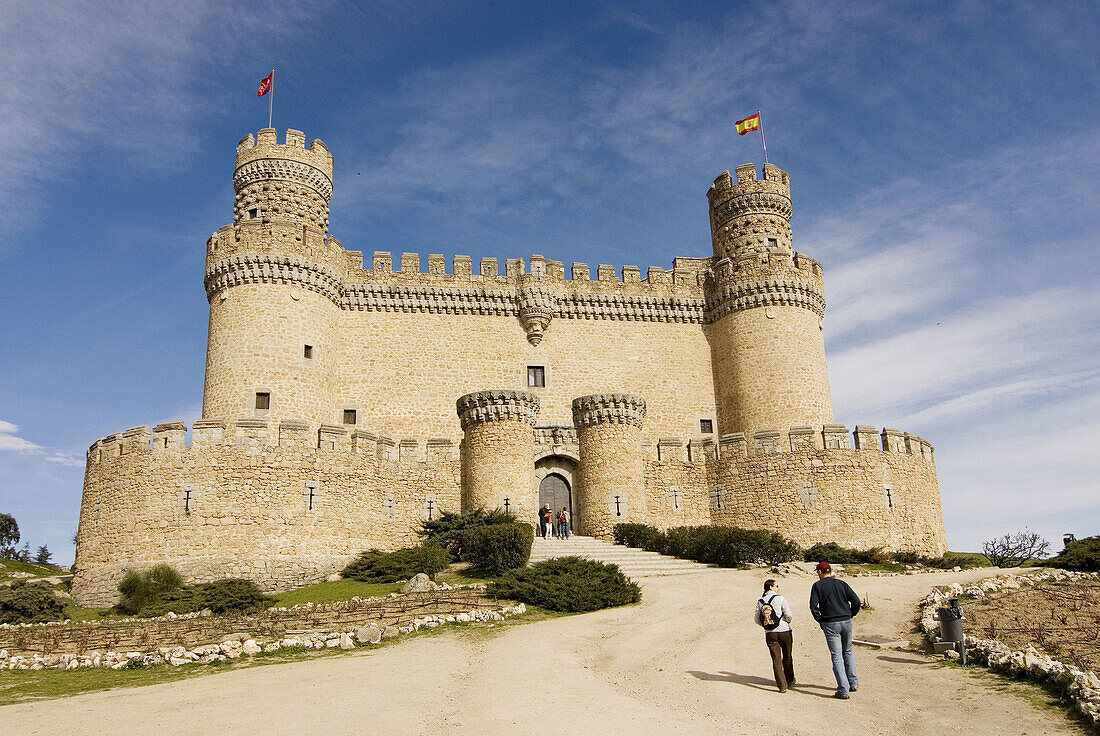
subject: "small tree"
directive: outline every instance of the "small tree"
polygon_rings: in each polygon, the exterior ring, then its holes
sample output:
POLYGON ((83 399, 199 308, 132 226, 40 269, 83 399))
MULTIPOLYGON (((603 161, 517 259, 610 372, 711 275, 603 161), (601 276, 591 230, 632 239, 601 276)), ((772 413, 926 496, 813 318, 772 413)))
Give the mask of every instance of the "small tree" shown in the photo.
POLYGON ((983 544, 983 553, 992 565, 998 567, 1018 567, 1028 560, 1045 557, 1050 543, 1038 534, 1025 530, 1011 534, 1006 534, 996 539, 988 541, 983 544))
POLYGON ((15 545, 19 542, 21 537, 17 522, 12 515, 6 514, 0 514, 0 558, 7 559, 13 559, 16 554, 15 545))
POLYGON ((43 545, 38 548, 35 558, 35 562, 39 564, 49 564, 52 557, 52 553, 48 549, 46 545, 43 545))

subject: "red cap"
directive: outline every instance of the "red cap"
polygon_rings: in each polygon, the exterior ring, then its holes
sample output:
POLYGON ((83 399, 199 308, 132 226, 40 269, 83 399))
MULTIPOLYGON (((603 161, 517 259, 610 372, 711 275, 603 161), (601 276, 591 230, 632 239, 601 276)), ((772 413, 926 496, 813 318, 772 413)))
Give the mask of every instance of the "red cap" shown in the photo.
POLYGON ((820 561, 817 565, 815 569, 820 572, 831 572, 831 564, 825 561, 820 561))

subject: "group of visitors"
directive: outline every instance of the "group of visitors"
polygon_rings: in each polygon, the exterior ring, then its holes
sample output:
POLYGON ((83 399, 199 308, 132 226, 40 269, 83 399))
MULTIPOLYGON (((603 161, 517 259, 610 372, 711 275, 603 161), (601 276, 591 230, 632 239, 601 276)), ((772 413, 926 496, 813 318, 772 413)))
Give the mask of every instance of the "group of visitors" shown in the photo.
POLYGON ((565 507, 560 508, 557 512, 553 511, 549 504, 545 504, 539 511, 540 534, 544 540, 552 536, 561 539, 568 539, 570 535, 569 514, 565 507))
MULTIPOLYGON (((852 646, 853 632, 852 618, 859 613, 861 605, 860 599, 846 582, 834 577, 830 563, 823 561, 816 566, 818 581, 812 585, 809 602, 810 612, 822 629, 830 652, 837 687, 834 698, 849 699, 850 693, 858 691, 858 682, 852 646)), ((772 661, 774 678, 779 692, 784 692, 795 683, 792 658, 793 632, 790 623, 794 616, 788 603, 779 592, 779 585, 773 578, 764 582, 764 595, 756 602, 755 621, 765 629, 765 639, 772 661)))

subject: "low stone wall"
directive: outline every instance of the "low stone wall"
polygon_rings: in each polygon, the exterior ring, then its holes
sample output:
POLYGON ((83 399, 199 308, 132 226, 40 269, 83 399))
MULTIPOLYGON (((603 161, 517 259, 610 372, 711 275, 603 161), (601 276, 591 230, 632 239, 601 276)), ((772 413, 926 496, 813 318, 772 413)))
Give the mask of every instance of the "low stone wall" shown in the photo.
MULTIPOLYGON (((1100 679, 1095 672, 1084 671, 1054 659, 1030 645, 1021 650, 1014 650, 996 639, 984 639, 966 635, 966 645, 968 657, 998 672, 1054 686, 1065 694, 1073 704, 1074 708, 1096 728, 1100 728, 1100 679)), ((929 642, 939 641, 939 626, 935 617, 937 608, 947 605, 947 599, 964 594, 979 597, 1042 582, 1067 581, 1088 577, 1093 579, 1100 578, 1100 573, 1075 573, 1059 570, 1045 570, 1031 574, 1004 575, 986 579, 965 587, 957 583, 936 588, 920 602, 921 609, 920 630, 929 642)))
POLYGON ((103 655, 108 652, 145 653, 182 647, 186 650, 222 641, 224 637, 243 635, 256 641, 277 641, 297 632, 324 631, 355 631, 365 626, 374 627, 384 635, 391 635, 428 616, 452 616, 480 611, 498 613, 505 608, 501 601, 485 598, 481 586, 367 598, 323 604, 303 604, 287 608, 271 608, 252 616, 217 616, 208 611, 181 615, 170 614, 154 618, 9 625, 0 625, 0 649, 9 665, 12 657, 46 657, 103 655))

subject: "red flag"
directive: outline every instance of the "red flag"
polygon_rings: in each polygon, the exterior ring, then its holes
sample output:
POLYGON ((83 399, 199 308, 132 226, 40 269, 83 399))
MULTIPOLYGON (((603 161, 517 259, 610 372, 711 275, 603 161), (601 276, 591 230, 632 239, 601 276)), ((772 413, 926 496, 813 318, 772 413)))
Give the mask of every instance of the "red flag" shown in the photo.
POLYGON ((273 72, 261 81, 257 90, 257 96, 264 96, 271 90, 273 82, 273 72))

